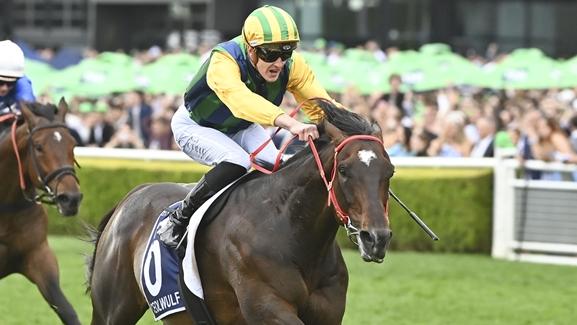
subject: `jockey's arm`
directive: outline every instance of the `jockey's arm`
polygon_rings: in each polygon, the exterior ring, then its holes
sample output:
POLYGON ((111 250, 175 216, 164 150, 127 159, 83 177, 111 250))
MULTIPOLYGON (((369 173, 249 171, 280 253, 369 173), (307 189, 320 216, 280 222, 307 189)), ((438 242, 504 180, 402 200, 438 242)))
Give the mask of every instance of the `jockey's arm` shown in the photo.
POLYGON ((35 102, 36 99, 33 90, 31 80, 25 76, 19 78, 15 86, 15 101, 17 102, 22 101, 31 102, 35 102))
POLYGON ((240 70, 236 61, 227 53, 219 52, 215 52, 211 57, 206 77, 208 86, 214 91, 219 98, 230 110, 235 117, 249 121, 265 125, 275 125, 275 121, 280 115, 284 114, 283 110, 256 93, 253 93, 241 80, 240 70))
MULTIPOLYGON (((298 103, 300 103, 311 98, 324 98, 334 102, 337 106, 341 107, 343 106, 329 96, 327 92, 316 78, 313 72, 300 53, 294 51, 292 58, 292 67, 291 65, 289 80, 287 86, 287 90, 293 94, 298 103)), ((320 108, 312 102, 304 104, 302 108, 305 113, 313 122, 317 123, 323 118, 324 114, 320 108)))

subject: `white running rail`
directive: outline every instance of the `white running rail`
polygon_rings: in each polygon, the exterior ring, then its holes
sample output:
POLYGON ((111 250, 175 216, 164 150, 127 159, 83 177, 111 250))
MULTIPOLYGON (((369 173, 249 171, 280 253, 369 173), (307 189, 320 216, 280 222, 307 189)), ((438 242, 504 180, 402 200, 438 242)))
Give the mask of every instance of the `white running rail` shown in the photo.
MULTIPOLYGON (((527 180, 518 176, 521 167, 528 169, 553 172, 561 172, 566 175, 577 174, 577 166, 559 163, 548 163, 541 161, 526 161, 523 167, 517 159, 510 159, 511 152, 499 152, 496 158, 471 158, 463 159, 426 157, 422 158, 404 157, 393 157, 392 161, 395 166, 402 167, 429 168, 492 168, 494 177, 493 200, 493 230, 492 257, 512 260, 577 265, 577 182, 569 181, 555 181, 527 180)), ((169 151, 142 149, 110 149, 79 147, 74 150, 77 157, 144 160, 145 161, 193 161, 181 151, 169 151)))

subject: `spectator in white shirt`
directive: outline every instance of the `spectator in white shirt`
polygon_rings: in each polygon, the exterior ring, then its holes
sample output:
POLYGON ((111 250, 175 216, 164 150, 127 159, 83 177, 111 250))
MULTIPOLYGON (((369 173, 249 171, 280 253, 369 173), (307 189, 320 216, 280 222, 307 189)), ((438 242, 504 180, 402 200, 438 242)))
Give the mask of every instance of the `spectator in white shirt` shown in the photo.
POLYGON ((490 157, 494 157, 494 139, 496 131, 496 124, 494 118, 484 116, 477 119, 476 124, 477 130, 479 135, 479 139, 474 145, 470 156, 475 158, 490 157))

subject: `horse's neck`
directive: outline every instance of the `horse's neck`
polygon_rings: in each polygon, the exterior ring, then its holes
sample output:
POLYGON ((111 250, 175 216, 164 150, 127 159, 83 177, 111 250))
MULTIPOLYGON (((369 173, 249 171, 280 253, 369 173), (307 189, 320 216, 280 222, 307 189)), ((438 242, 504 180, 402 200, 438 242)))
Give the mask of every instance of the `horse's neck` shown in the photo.
MULTIPOLYGON (((299 223, 298 227, 294 227, 295 236, 298 236, 298 243, 306 246, 310 249, 323 249, 323 247, 329 247, 333 242, 339 226, 336 221, 333 207, 327 207, 328 195, 328 191, 322 178, 312 153, 300 164, 294 164, 290 165, 278 172, 277 177, 279 177, 278 182, 274 181, 277 184, 283 184, 288 188, 284 188, 286 199, 284 201, 290 211, 299 211, 289 214, 294 223, 299 223)), ((332 169, 333 160, 331 147, 320 150, 321 161, 327 178, 331 177, 330 173, 332 169)))
POLYGON ((23 200, 24 197, 19 184, 19 168, 21 168, 25 179, 28 183, 27 167, 27 136, 28 138, 26 127, 23 125, 16 130, 16 136, 19 156, 22 165, 18 167, 18 162, 14 150, 12 142, 12 135, 10 134, 3 138, 0 142, 0 172, 4 174, 2 177, 2 186, 0 186, 0 202, 17 202, 23 200))

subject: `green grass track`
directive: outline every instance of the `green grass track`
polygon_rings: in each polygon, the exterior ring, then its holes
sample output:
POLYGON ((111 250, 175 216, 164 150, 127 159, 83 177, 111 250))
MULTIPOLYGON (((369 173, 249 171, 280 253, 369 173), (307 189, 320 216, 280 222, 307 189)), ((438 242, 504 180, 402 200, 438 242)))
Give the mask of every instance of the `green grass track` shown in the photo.
MULTIPOLYGON (((486 256, 414 253, 390 253, 382 265, 363 263, 356 251, 346 251, 345 255, 350 275, 350 285, 344 324, 350 325, 363 324, 468 324, 577 324, 577 267, 543 265, 497 261, 486 256)), ((12 275, 0 281, 0 325, 42 324, 53 325, 60 321, 43 300, 35 287, 20 275, 12 275)), ((77 311, 83 324, 89 324, 91 312, 90 299, 85 294, 85 255, 90 253, 91 245, 71 237, 50 237, 50 243, 58 256, 61 273, 61 281, 65 293, 77 311)), ((148 314, 139 324, 155 324, 148 314)))

